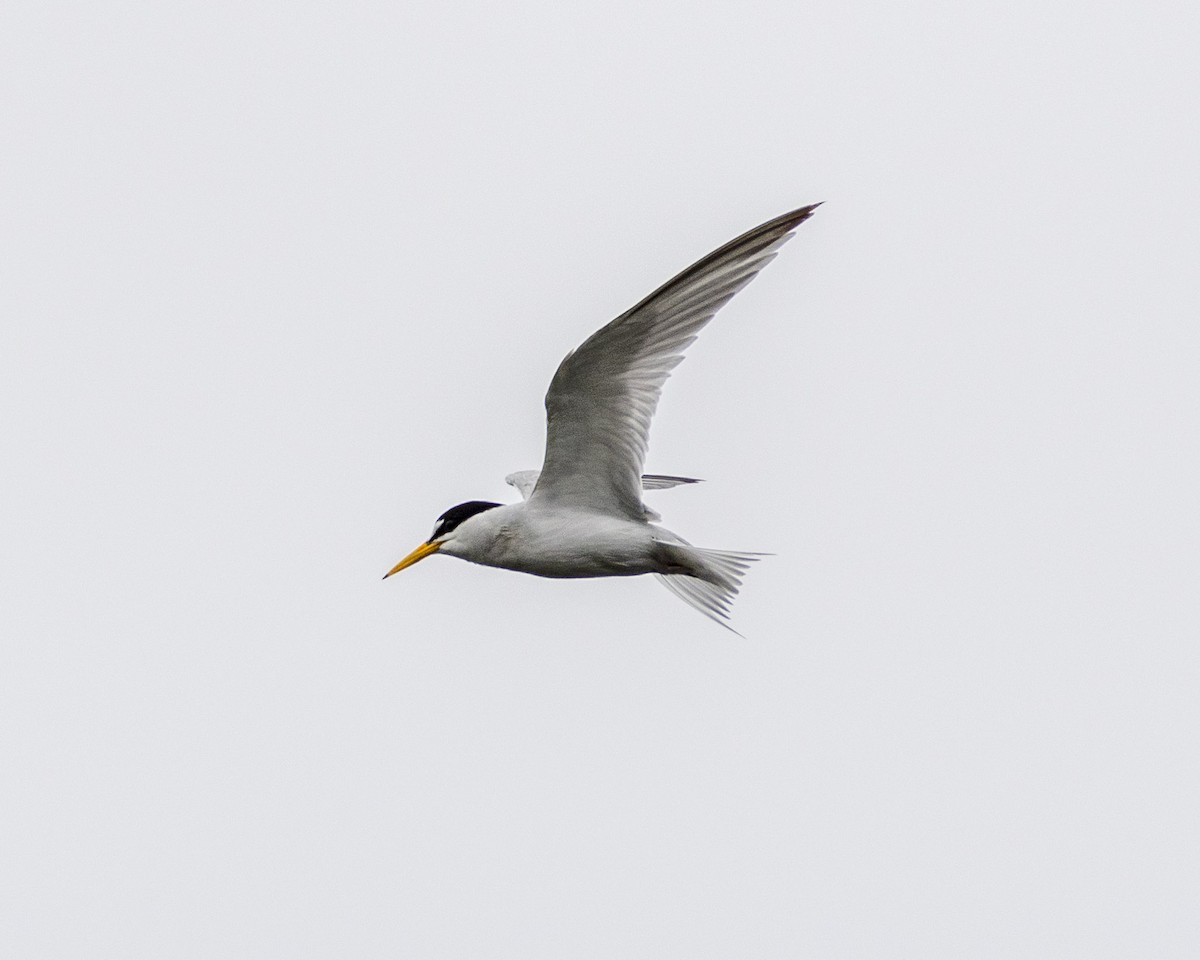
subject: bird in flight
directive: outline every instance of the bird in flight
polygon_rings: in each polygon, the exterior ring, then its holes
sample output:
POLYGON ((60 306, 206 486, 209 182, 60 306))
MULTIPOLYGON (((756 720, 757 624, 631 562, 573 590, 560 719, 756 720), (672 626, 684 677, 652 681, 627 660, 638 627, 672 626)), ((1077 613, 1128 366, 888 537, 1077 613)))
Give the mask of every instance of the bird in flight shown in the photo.
POLYGON ((761 554, 699 548, 658 524, 660 517, 643 503, 643 491, 698 482, 689 478, 642 473, 651 421, 665 382, 685 351, 720 308, 753 279, 820 204, 812 204, 774 218, 713 251, 589 337, 560 363, 546 395, 547 439, 542 469, 517 472, 505 479, 521 493, 522 501, 506 505, 474 500, 450 508, 437 519, 431 536, 389 571, 385 579, 438 552, 484 565, 553 578, 579 578, 652 574, 685 602, 729 629, 729 609, 748 568, 761 554))

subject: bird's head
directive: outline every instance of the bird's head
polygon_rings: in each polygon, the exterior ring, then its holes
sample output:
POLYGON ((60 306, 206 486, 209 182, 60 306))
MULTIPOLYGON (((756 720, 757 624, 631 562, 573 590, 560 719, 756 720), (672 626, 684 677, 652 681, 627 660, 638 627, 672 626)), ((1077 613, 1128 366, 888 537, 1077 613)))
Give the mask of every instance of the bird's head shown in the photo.
POLYGON ((485 501, 470 501, 455 506, 444 512, 437 520, 430 538, 401 561, 386 574, 384 579, 397 573, 440 550, 446 545, 453 542, 460 527, 467 521, 483 512, 502 505, 497 503, 485 501))

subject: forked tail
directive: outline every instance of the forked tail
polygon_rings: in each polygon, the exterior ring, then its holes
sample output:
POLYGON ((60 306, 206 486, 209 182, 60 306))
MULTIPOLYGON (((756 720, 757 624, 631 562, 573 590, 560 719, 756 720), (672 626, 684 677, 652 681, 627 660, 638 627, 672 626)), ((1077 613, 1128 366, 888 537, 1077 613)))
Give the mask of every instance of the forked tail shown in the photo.
POLYGON ((729 610, 740 589, 744 575, 751 564, 767 554, 729 551, 700 548, 682 542, 668 547, 695 574, 675 573, 654 575, 668 589, 691 606, 732 632, 741 636, 729 623, 729 610))

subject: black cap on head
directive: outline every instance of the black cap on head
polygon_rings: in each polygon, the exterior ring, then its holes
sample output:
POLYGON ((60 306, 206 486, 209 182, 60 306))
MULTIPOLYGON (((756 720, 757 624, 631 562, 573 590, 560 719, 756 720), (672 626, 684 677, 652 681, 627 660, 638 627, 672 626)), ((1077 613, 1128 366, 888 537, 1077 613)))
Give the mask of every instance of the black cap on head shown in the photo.
POLYGON ((502 505, 498 503, 483 501, 470 501, 455 506, 444 512, 438 519, 433 532, 428 542, 432 542, 441 536, 453 530, 471 516, 502 505))

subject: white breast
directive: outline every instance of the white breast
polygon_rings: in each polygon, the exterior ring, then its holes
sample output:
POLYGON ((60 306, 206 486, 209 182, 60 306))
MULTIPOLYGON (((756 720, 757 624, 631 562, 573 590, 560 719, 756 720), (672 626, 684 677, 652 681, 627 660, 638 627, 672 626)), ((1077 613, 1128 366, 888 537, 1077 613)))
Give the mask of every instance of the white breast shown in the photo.
POLYGON ((549 577, 572 578, 639 574, 657 571, 652 526, 619 518, 555 508, 540 508, 528 501, 489 510, 465 521, 441 551, 480 564, 549 577))

